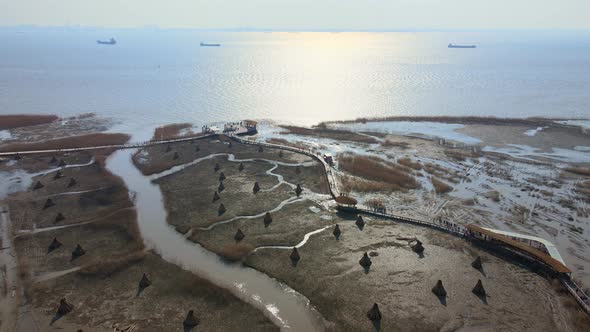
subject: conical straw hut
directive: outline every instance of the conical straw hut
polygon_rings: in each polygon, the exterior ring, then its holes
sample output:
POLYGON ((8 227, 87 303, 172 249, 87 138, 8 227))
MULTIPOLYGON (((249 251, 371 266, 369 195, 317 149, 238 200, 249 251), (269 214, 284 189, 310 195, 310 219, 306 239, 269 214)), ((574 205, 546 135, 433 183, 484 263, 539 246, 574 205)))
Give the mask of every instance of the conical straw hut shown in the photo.
POLYGON ((362 216, 361 215, 357 215, 357 218, 355 224, 358 226, 356 227, 363 228, 365 225, 365 223, 362 216))
POLYGON ((61 170, 57 170, 57 171, 54 176, 53 178, 55 179, 59 179, 63 177, 63 172, 62 174, 61 170))
POLYGON ((263 220, 265 227, 267 227, 272 223, 273 219, 270 213, 271 212, 266 212, 265 216, 264 216, 263 220))
POLYGON ((67 165, 65 161, 62 159, 60 159, 58 166, 61 167, 63 167, 67 165))
POLYGON ((259 153, 263 152, 263 147, 261 146, 259 146, 258 152, 261 152, 259 153))
POLYGON ((225 187, 223 182, 220 182, 218 187, 218 191, 221 192, 225 189, 225 187))
POLYGON ((223 203, 221 203, 218 209, 218 211, 219 215, 220 215, 226 212, 226 209, 223 203))
POLYGON ((219 181, 224 181, 226 178, 225 174, 223 173, 225 172, 221 172, 219 177, 219 181))
POLYGON ((300 166, 297 166, 295 169, 296 174, 300 174, 301 173, 301 169, 300 166))
POLYGON ((172 149, 170 145, 167 145, 166 149, 165 150, 166 153, 171 151, 172 149))
POLYGON ((232 146, 232 141, 229 141, 228 146, 228 148, 232 148, 233 144, 232 146))
POLYGON ((255 194, 260 191, 260 187, 258 183, 259 182, 255 182, 253 189, 253 193, 255 194))
POLYGON ((216 163, 214 167, 214 171, 216 172, 220 170, 220 166, 219 163, 216 163))
POLYGON ((290 257, 291 261, 295 264, 300 260, 300 256, 298 251, 296 247, 293 247, 293 249, 289 257, 290 257))
POLYGON ((374 303, 373 307, 367 312, 367 316, 369 320, 374 321, 379 321, 382 319, 382 315, 380 311, 377 303, 374 303))
POLYGON ((76 185, 77 183, 76 179, 75 178, 71 178, 69 182, 67 187, 72 187, 76 185))
POLYGON ((173 160, 175 160, 179 159, 179 153, 177 152, 175 152, 173 156, 173 160))
POLYGON ((54 156, 53 155, 49 163, 51 164, 56 163, 58 162, 57 158, 54 156))
POLYGON ((47 253, 49 253, 57 249, 62 246, 62 243, 56 238, 55 237, 48 247, 48 249, 47 253))
POLYGON ((416 242, 417 243, 412 246, 411 247, 413 251, 419 254, 423 253, 424 252, 424 248, 421 241, 417 240, 416 242))
POLYGON ((366 251, 363 255, 363 256, 359 261, 359 263, 363 268, 368 269, 372 264, 372 262, 367 253, 366 251))
POLYGON ((298 197, 300 196, 303 190, 300 184, 298 184, 296 188, 295 192, 298 197))
POLYGON ((213 200, 212 201, 214 202, 220 199, 220 197, 217 191, 215 191, 213 196, 213 200))
POLYGON ((19 154, 15 154, 17 155, 14 155, 14 160, 16 160, 17 161, 22 159, 22 158, 19 154))
POLYGON ((42 181, 37 181, 34 186, 33 189, 33 190, 37 190, 42 188, 45 186, 40 182, 42 181))
POLYGON ((59 212, 56 216, 54 220, 55 223, 65 220, 65 218, 61 212, 59 212))
POLYGON ((339 238, 341 234, 341 231, 339 226, 340 225, 336 224, 333 231, 333 235, 334 235, 336 239, 340 239, 339 238))
POLYGON ((147 273, 143 273, 143 275, 139 283, 139 286, 141 289, 149 287, 151 285, 151 281, 148 278, 146 274, 147 273))
POLYGON ((479 279, 476 284, 472 291, 475 295, 482 297, 484 297, 486 296, 486 292, 483 286, 481 279, 479 279))
POLYGON ((199 152, 200 150, 200 149, 199 145, 196 145, 195 148, 195 152, 199 152))
POLYGON ((77 244, 76 248, 72 252, 71 256, 72 260, 82 256, 85 255, 85 251, 84 250, 80 245, 81 244, 77 244))
POLYGON ((55 205, 55 204, 52 200, 51 198, 48 198, 45 203, 43 209, 46 209, 55 205))
POLYGON ((57 316, 61 316, 65 315, 70 312, 74 309, 73 305, 69 304, 64 297, 60 301, 60 303, 56 313, 57 316))
POLYGON ((185 329, 191 329, 195 327, 199 324, 199 319, 197 319, 194 315, 194 314, 193 310, 190 310, 187 315, 184 321, 183 320, 183 325, 185 329))
POLYGON ((432 289, 432 292, 436 295, 440 297, 446 297, 447 293, 443 285, 441 280, 438 280, 436 284, 432 289))
POLYGON ((240 163, 238 169, 240 172, 244 170, 244 165, 241 161, 240 163))
POLYGON ((472 262, 471 266, 476 269, 479 270, 481 270, 483 266, 482 265, 481 257, 479 256, 472 262))
POLYGON ((239 228, 234 236, 235 241, 239 242, 243 240, 245 237, 245 235, 239 228))
POLYGON ((283 156, 283 151, 281 150, 279 150, 279 157, 282 158, 283 156))

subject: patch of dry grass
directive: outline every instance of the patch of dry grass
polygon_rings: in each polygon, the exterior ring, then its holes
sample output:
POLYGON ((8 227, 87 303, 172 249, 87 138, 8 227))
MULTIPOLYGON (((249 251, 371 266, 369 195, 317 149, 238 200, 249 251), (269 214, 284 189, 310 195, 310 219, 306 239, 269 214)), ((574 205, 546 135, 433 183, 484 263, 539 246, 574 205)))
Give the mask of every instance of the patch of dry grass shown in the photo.
MULTIPOLYGON (((339 168, 353 175, 369 181, 380 183, 383 188, 390 188, 390 190, 401 190, 416 189, 420 187, 415 177, 408 173, 407 168, 398 165, 379 158, 349 154, 343 154, 338 156, 339 168)), ((370 186, 376 186, 374 183, 370 186)))
POLYGON ((77 273, 82 275, 87 276, 107 277, 117 272, 121 271, 135 263, 144 259, 147 254, 143 251, 137 251, 132 253, 116 257, 98 258, 82 267, 77 273))
POLYGON ((319 127, 310 129, 310 128, 299 127, 293 126, 280 126, 288 131, 281 134, 293 134, 305 136, 311 136, 324 138, 328 138, 336 140, 352 141, 355 142, 371 144, 378 143, 378 142, 375 138, 348 131, 332 129, 323 128, 319 127))
POLYGON ((380 145, 384 148, 399 148, 404 150, 409 148, 410 146, 411 145, 407 142, 396 142, 387 140, 380 143, 380 145))
POLYGON ((120 145, 125 143, 129 140, 130 136, 126 134, 110 133, 97 133, 93 134, 69 137, 30 143, 12 143, 0 147, 0 152, 27 151, 58 149, 68 149, 84 147, 88 147, 108 145, 120 145))
POLYGON ((153 141, 157 141, 173 139, 191 137, 197 137, 203 134, 199 132, 195 133, 191 131, 186 134, 181 135, 181 131, 192 127, 192 123, 176 123, 174 124, 170 124, 158 127, 155 129, 154 134, 152 138, 153 141))
POLYGON ((485 197, 492 200, 492 201, 496 202, 500 202, 500 198, 501 196, 499 192, 495 190, 491 191, 490 191, 482 195, 485 197))
POLYGON ((307 149, 304 145, 290 142, 290 141, 284 139, 278 138, 272 138, 266 141, 271 144, 275 144, 284 146, 288 146, 301 149, 307 149))
POLYGON ((565 168, 565 171, 576 174, 586 176, 590 176, 590 168, 582 167, 569 167, 565 168))
POLYGON ((232 244, 225 247, 219 252, 219 255, 228 260, 233 262, 242 260, 255 248, 251 245, 246 243, 235 243, 237 244, 232 244))
POLYGON ((22 114, 18 115, 0 115, 0 130, 12 129, 15 128, 36 125, 43 124, 52 122, 57 120, 59 118, 55 115, 31 115, 22 114))
POLYGON ((453 190, 453 187, 442 181, 434 177, 431 177, 430 179, 437 194, 442 194, 450 192, 453 190))
POLYGON ((423 167, 421 163, 419 162, 412 161, 412 159, 405 157, 407 158, 401 158, 397 160, 398 163, 403 166, 411 168, 415 170, 421 170, 423 167))
POLYGON ((535 117, 527 118, 500 118, 492 116, 488 117, 470 116, 389 116, 391 117, 358 118, 354 120, 332 121, 319 124, 324 126, 333 123, 359 123, 374 122, 397 121, 424 122, 458 123, 467 124, 505 125, 523 125, 532 126, 553 125, 555 119, 551 119, 535 117))

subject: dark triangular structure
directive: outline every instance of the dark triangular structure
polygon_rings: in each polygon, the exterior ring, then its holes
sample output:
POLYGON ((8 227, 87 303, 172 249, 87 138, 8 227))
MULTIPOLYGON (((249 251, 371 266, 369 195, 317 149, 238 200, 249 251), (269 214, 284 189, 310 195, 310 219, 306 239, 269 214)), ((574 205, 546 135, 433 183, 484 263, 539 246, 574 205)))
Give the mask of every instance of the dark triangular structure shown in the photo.
POLYGON ((372 264, 372 262, 367 253, 366 251, 363 255, 363 257, 359 260, 359 264, 364 268, 367 270, 369 269, 372 264))
POLYGON ((200 149, 199 145, 196 145, 195 148, 195 152, 199 152, 200 150, 200 149))
POLYGON ((193 310, 190 310, 187 315, 184 321, 183 322, 183 326, 184 328, 189 330, 195 327, 199 324, 199 319, 197 319, 194 315, 194 314, 193 310))
POLYGON ((55 237, 48 247, 48 249, 47 253, 50 253, 55 250, 62 246, 62 243, 56 238, 55 237))
POLYGON ((253 193, 255 194, 259 192, 260 191, 260 187, 258 183, 259 182, 255 182, 253 189, 253 193))
POLYGON ((62 159, 60 159, 58 166, 61 167, 63 167, 67 165, 65 161, 62 159))
POLYGON ((424 248, 421 241, 417 240, 416 239, 416 244, 415 244, 412 246, 411 247, 413 251, 419 254, 422 254, 424 252, 424 248))
POLYGON ((139 287, 142 289, 149 287, 151 285, 151 281, 148 278, 146 274, 147 273, 143 273, 143 275, 139 283, 139 287))
POLYGON ((380 311, 377 303, 374 303, 373 307, 367 312, 367 318, 372 321, 375 322, 375 321, 379 321, 382 319, 382 315, 380 311))
POLYGON ((172 149, 170 145, 167 145, 165 152, 166 152, 166 153, 171 151, 172 149))
POLYGON ((63 175, 61 171, 62 170, 57 170, 57 171, 54 176, 54 178, 53 176, 54 180, 59 179, 63 177, 63 175))
POLYGON ((298 264, 296 263, 300 260, 300 256, 298 251, 296 247, 293 247, 292 254, 291 252, 290 256, 289 256, 293 264, 298 264))
POLYGON ((64 220, 65 218, 61 212, 59 212, 56 216, 54 220, 54 223, 56 223, 64 220))
POLYGON ((214 171, 216 172, 220 170, 221 167, 220 167, 219 163, 216 163, 214 167, 214 171))
POLYGON ((240 172, 244 170, 244 165, 241 161, 240 164, 238 168, 238 169, 240 172))
POLYGON ((225 174, 223 173, 225 172, 221 172, 219 177, 219 181, 224 181, 226 178, 225 174))
POLYGON ((57 163, 58 160, 57 159, 55 156, 52 156, 52 158, 49 163, 51 164, 56 163, 57 163))
POLYGON ((233 146, 231 141, 229 141, 228 146, 228 148, 232 148, 232 146, 233 146))
POLYGON ((17 161, 22 159, 22 158, 19 154, 15 154, 17 155, 14 155, 14 160, 18 160, 17 161))
POLYGON ((46 209, 55 205, 55 203, 51 200, 53 199, 48 198, 45 203, 43 209, 46 209))
POLYGON ((486 292, 483 286, 481 279, 479 279, 475 286, 472 290, 472 292, 476 295, 480 297, 484 297, 486 296, 486 292))
POLYGON ((476 269, 478 270, 482 270, 483 266, 482 265, 481 257, 479 256, 472 262, 471 266, 476 269))
POLYGON ((359 229, 362 229, 365 225, 365 223, 362 216, 360 215, 358 215, 355 223, 359 229))
POLYGON ((336 239, 340 239, 339 238, 341 234, 341 231, 339 226, 340 225, 336 224, 333 231, 333 235, 334 235, 336 239))
POLYGON ((33 189, 33 190, 37 190, 42 188, 45 186, 40 182, 42 181, 37 181, 34 186, 33 189))
POLYGON ((446 297, 447 293, 443 285, 441 280, 438 280, 436 284, 432 289, 432 292, 439 297, 446 297))
POLYGON ((221 215, 226 212, 226 209, 223 203, 221 203, 218 209, 218 214, 221 215))
POLYGON ((69 304, 64 297, 60 301, 60 303, 56 313, 57 316, 61 316, 65 315, 70 312, 74 309, 73 305, 69 304))
POLYGON ((75 178, 71 178, 69 182, 67 187, 71 187, 76 185, 77 184, 77 180, 76 182, 75 178))
POLYGON ((303 190, 300 184, 298 184, 296 188, 295 192, 298 198, 300 196, 303 190))
POLYGON ((81 244, 77 244, 77 245, 73 252, 72 250, 71 259, 73 260, 86 254, 84 250, 80 245, 81 244))
POLYGON ((263 152, 263 147, 261 146, 259 146, 258 152, 263 152))
POLYGON ((220 197, 217 191, 215 191, 213 197, 213 202, 214 202, 220 199, 220 197))
POLYGON ((218 187, 218 191, 221 192, 225 189, 225 187, 223 183, 224 182, 220 182, 218 187))
POLYGON ((179 153, 177 152, 175 152, 173 156, 173 160, 175 160, 179 159, 179 153))
POLYGON ((245 234, 239 229, 238 229, 234 237, 235 241, 240 242, 238 241, 242 241, 245 237, 245 234))
POLYGON ((281 149, 279 152, 279 157, 282 158, 283 156, 283 152, 281 149))
POLYGON ((301 173, 301 169, 300 166, 297 166, 295 170, 296 174, 300 174, 301 173))
POLYGON ((265 216, 264 216, 263 220, 265 227, 265 228, 269 226, 272 223, 273 219, 270 213, 271 212, 266 212, 265 216))

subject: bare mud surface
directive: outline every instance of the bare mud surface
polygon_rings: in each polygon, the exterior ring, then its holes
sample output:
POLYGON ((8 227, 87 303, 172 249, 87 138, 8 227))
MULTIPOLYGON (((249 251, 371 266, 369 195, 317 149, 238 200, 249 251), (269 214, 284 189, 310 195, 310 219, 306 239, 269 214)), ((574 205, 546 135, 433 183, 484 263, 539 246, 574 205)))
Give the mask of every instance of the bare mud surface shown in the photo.
POLYGON ((305 245, 299 248, 300 260, 295 267, 289 258, 290 250, 269 249, 259 250, 247 257, 246 264, 277 278, 306 295, 328 321, 332 322, 334 331, 372 331, 376 328, 365 315, 374 303, 378 303, 383 318, 379 324, 382 331, 428 331, 483 330, 506 331, 531 330, 538 331, 575 330, 582 331, 585 325, 574 325, 563 301, 570 299, 555 292, 548 281, 520 267, 508 263, 471 246, 465 241, 438 232, 388 221, 365 219, 367 224, 361 232, 352 220, 336 218, 343 233, 338 241, 332 234, 331 229, 312 236, 305 245), (407 239, 416 238, 423 242, 425 250, 422 258, 410 249, 407 239), (438 279, 442 281, 448 295, 445 300, 441 300, 430 291, 438 279), (484 300, 470 291, 480 278, 488 295, 484 300), (369 252, 373 263, 367 273, 358 263, 364 252, 369 252), (482 256, 484 268, 482 273, 469 265, 478 256, 482 256))

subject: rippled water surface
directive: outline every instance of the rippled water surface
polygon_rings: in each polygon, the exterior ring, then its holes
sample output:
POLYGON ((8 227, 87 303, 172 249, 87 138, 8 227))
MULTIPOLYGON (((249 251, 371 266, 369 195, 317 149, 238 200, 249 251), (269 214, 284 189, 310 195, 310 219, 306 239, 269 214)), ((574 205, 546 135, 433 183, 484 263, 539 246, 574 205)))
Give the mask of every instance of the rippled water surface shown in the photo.
POLYGON ((590 117, 590 32, 485 32, 463 33, 408 32, 394 33, 323 33, 205 32, 196 31, 0 28, 0 113, 54 113, 65 115, 93 112, 144 125, 185 121, 200 123, 248 118, 262 119, 267 118, 300 124, 311 124, 323 120, 354 118, 364 116, 415 115, 550 116, 590 117), (477 49, 447 49, 447 43, 471 43, 479 45, 477 49), (112 37, 118 40, 117 46, 97 45, 94 40, 112 37), (200 41, 222 43, 222 47, 199 47, 200 41))

